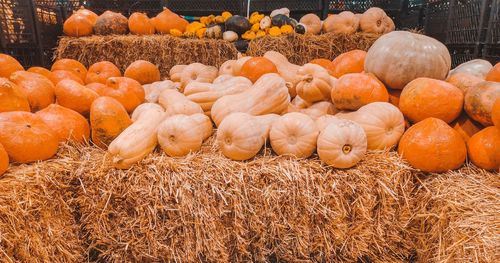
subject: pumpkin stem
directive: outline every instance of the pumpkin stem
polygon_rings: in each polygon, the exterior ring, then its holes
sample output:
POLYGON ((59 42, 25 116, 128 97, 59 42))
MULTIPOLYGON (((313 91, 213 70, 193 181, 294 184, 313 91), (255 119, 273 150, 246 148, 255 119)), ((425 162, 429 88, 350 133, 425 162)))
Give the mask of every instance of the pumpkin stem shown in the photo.
POLYGON ((348 144, 347 144, 343 146, 342 149, 343 153, 346 154, 350 153, 352 150, 352 146, 348 144))

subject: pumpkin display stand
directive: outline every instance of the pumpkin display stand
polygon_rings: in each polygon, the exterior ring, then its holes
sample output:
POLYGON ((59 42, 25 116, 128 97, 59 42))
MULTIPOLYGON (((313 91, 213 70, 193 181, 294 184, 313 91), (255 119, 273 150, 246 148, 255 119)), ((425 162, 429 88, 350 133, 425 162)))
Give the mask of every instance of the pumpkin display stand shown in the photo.
MULTIPOLYGON (((163 77, 167 77, 169 69, 175 65, 188 64, 196 62, 218 67, 225 61, 237 58, 238 52, 232 43, 223 40, 207 39, 190 39, 175 37, 168 35, 149 35, 145 36, 127 35, 99 36, 95 36, 74 38, 70 37, 61 37, 56 52, 56 59, 69 58, 75 59, 88 66, 104 60, 112 62, 123 71, 133 62, 137 60, 147 60, 158 66, 163 77)), ((367 50, 380 35, 361 33, 356 33, 349 35, 341 35, 330 33, 319 35, 312 35, 290 34, 277 37, 268 36, 250 41, 247 55, 256 56, 262 56, 266 51, 273 50, 278 51, 287 56, 290 62, 302 65, 316 58, 324 58, 333 59, 342 53, 355 49, 367 50)))
POLYGON ((351 262, 372 260, 376 262, 407 262, 416 258, 420 262, 495 262, 498 257, 498 196, 499 190, 498 175, 469 166, 444 174, 423 174, 411 168, 400 159, 396 152, 372 151, 357 165, 350 169, 332 169, 321 162, 316 155, 306 160, 274 155, 268 147, 251 160, 243 162, 232 161, 222 156, 212 137, 203 146, 201 151, 182 158, 170 158, 158 150, 128 170, 115 170, 107 153, 97 147, 64 145, 54 159, 27 165, 12 165, 0 181, 0 254, 15 261, 32 262, 47 261, 84 262, 163 262, 167 261, 204 262, 280 261, 351 262))

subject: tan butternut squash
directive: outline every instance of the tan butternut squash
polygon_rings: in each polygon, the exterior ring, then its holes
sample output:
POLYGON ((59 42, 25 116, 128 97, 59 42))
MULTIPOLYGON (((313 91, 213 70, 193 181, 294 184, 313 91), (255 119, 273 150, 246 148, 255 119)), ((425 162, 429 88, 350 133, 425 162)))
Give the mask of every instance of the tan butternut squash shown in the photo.
POLYGON ((279 52, 273 51, 269 51, 264 54, 264 57, 268 59, 276 65, 279 75, 288 83, 287 86, 289 90, 291 97, 295 97, 297 95, 296 90, 296 86, 299 80, 297 77, 297 73, 300 67, 300 66, 289 62, 287 58, 279 52))
POLYGON ((217 100, 212 107, 211 113, 212 119, 218 127, 224 118, 230 114, 236 112, 245 112, 254 115, 263 115, 273 113, 277 113, 279 114, 286 111, 290 98, 285 82, 277 73, 264 74, 250 89, 240 93, 231 95, 226 95, 217 100))
POLYGON ((188 65, 176 65, 172 67, 169 72, 170 80, 174 82, 180 82, 181 80, 181 75, 183 71, 187 66, 188 65))
POLYGON ((167 117, 172 116, 177 114, 181 114, 190 115, 198 113, 204 113, 201 107, 197 104, 188 99, 185 95, 181 93, 176 90, 171 89, 167 89, 160 94, 158 101, 160 105, 166 109, 165 112, 167 117))
POLYGON ((233 67, 236 61, 237 60, 228 60, 222 64, 219 69, 218 76, 227 74, 232 75, 233 71, 233 67))
POLYGON ((314 120, 324 115, 329 114, 333 115, 337 113, 336 109, 332 103, 327 101, 321 101, 315 103, 308 107, 304 109, 299 110, 299 113, 300 112, 307 115, 314 120))
POLYGON ((157 135, 158 125, 165 119, 165 114, 163 111, 156 108, 150 108, 143 111, 134 122, 119 135, 116 139, 112 141, 108 148, 108 151, 112 158, 113 164, 117 169, 129 169, 133 164, 138 162, 154 150, 157 144, 157 135))
POLYGON ((177 84, 179 83, 175 83, 170 80, 163 80, 165 81, 160 81, 149 84, 143 85, 143 86, 145 93, 145 101, 148 102, 153 103, 157 103, 158 101, 159 96, 161 92, 167 89, 172 89, 176 90, 181 86, 177 84))

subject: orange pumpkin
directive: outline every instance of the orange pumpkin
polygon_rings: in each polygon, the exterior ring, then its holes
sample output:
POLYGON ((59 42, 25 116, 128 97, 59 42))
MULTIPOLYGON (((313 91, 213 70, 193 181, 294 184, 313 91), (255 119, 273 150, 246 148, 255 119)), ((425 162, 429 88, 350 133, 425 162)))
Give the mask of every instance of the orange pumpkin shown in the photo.
POLYGON ((104 90, 108 87, 104 84, 95 82, 96 83, 91 83, 84 86, 94 91, 98 94, 100 95, 104 93, 104 90))
POLYGON ((74 110, 83 115, 88 116, 92 102, 100 96, 94 91, 72 80, 63 80, 56 85, 55 90, 56 99, 58 104, 67 108, 74 110))
POLYGON ((141 84, 149 84, 161 80, 160 72, 157 66, 148 61, 142 60, 138 60, 129 65, 129 67, 125 71, 124 76, 133 79, 137 80, 141 84))
POLYGON ((496 100, 500 98, 500 83, 488 81, 484 81, 468 89, 468 90, 465 96, 465 104, 464 106, 465 110, 470 117, 485 126, 489 126, 493 125, 492 118, 493 105, 496 100))
POLYGON ((245 62, 241 68, 240 75, 249 79, 254 83, 263 75, 269 73, 278 73, 277 66, 276 68, 275 64, 268 59, 263 57, 252 57, 245 62))
POLYGON ((387 89, 389 94, 389 102, 397 107, 399 107, 399 103, 402 90, 392 89, 387 89))
POLYGON ((113 77, 108 79, 105 87, 102 85, 94 89, 99 95, 111 97, 115 99, 121 103, 125 108, 128 112, 132 112, 136 107, 144 102, 145 98, 145 93, 143 87, 136 81, 132 79, 125 77, 113 77))
POLYGON ((0 66, 1 64, 0 71, 0 77, 6 78, 10 77, 10 76, 13 72, 20 71, 24 70, 24 69, 20 63, 14 58, 8 55, 0 53, 0 66))
POLYGON ((55 61, 53 65, 52 66, 51 71, 61 70, 65 70, 70 71, 76 74, 82 81, 86 79, 87 70, 85 66, 81 63, 73 59, 61 59, 56 61, 55 61))
POLYGON ((25 71, 19 71, 11 74, 10 80, 18 86, 24 92, 27 97, 31 107, 31 111, 35 112, 44 108, 51 104, 55 102, 54 86, 52 82, 47 78, 42 75, 25 71))
POLYGON ((500 98, 497 98, 493 106, 492 113, 492 121, 495 126, 500 129, 500 98))
POLYGON ((332 76, 339 78, 343 75, 350 73, 360 73, 364 71, 364 63, 367 52, 362 50, 352 50, 341 54, 334 59, 331 64, 332 76))
POLYGON ((72 15, 64 22, 63 26, 63 30, 64 34, 65 34, 72 37, 79 37, 88 36, 92 34, 93 32, 93 27, 95 22, 93 22, 86 15, 76 13, 72 15))
POLYGON ((92 131, 92 140, 95 145, 104 149, 125 129, 133 123, 122 104, 113 98, 104 96, 97 99, 92 103, 90 113, 90 120, 92 131))
POLYGON ((320 59, 314 59, 308 63, 316 64, 321 66, 327 70, 330 75, 333 75, 333 66, 332 61, 322 58, 318 58, 320 59))
POLYGON ((483 81, 482 79, 473 75, 466 73, 460 73, 460 72, 452 75, 447 78, 446 81, 460 89, 465 94, 470 87, 474 86, 483 81))
POLYGON ((342 76, 338 81, 334 82, 331 92, 331 98, 336 108, 342 110, 356 110, 363 106, 373 102, 389 102, 389 94, 383 83, 378 80, 373 74, 357 73, 351 73, 342 76))
POLYGON ((462 136, 465 142, 467 142, 470 138, 472 136, 484 128, 481 124, 473 120, 464 112, 462 112, 462 114, 453 122, 449 125, 452 127, 462 136))
POLYGON ((403 113, 411 122, 415 123, 430 117, 438 118, 448 123, 450 123, 458 117, 462 111, 464 100, 464 96, 461 90, 453 85, 441 80, 426 78, 417 78, 406 85, 402 91, 399 103, 399 108, 403 113))
POLYGON ((8 168, 9 164, 9 158, 7 153, 5 149, 1 143, 0 144, 0 176, 4 174, 8 168))
POLYGON ((60 82, 63 80, 68 80, 66 79, 72 80, 82 85, 84 84, 83 80, 74 73, 72 71, 64 70, 56 70, 52 72, 51 73, 49 78, 55 86, 60 82))
POLYGON ((90 129, 89 124, 83 116, 77 112, 59 105, 55 104, 51 104, 51 105, 42 110, 37 112, 36 115, 40 117, 56 134, 60 142, 72 141, 80 143, 88 142, 90 135, 90 129))
POLYGON ((488 81, 500 82, 500 62, 499 62, 495 64, 493 68, 489 71, 485 77, 485 80, 488 81))
POLYGON ((488 127, 473 135, 470 139, 467 144, 468 148, 468 156, 472 163, 479 167, 483 169, 490 170, 498 170, 500 166, 500 130, 495 127, 488 127))
POLYGON ((14 83, 5 78, 0 78, 0 112, 17 111, 30 111, 30 107, 28 99, 23 90, 14 83))
POLYGON ((157 32, 164 34, 169 34, 172 29, 176 29, 183 33, 188 25, 189 23, 188 21, 182 18, 178 15, 174 13, 167 8, 164 7, 164 10, 157 15, 153 21, 156 31, 157 32))
POLYGON ((128 25, 129 29, 132 34, 141 35, 150 35, 155 33, 155 28, 152 21, 151 20, 146 14, 138 12, 134 12, 136 13, 131 14, 128 21, 128 25))
POLYGON ((42 119, 33 113, 17 111, 15 112, 8 112, 0 113, 0 140, 0 144, 2 144, 12 161, 20 163, 27 163, 51 158, 57 151, 58 147, 58 138, 54 131, 49 126, 44 123, 42 119))
POLYGON ((81 7, 76 11, 76 13, 84 16, 91 21, 92 25, 95 24, 96 21, 98 17, 98 15, 91 11, 87 9, 83 6, 79 6, 81 7))
POLYGON ((41 67, 32 67, 27 70, 27 71, 32 73, 36 73, 44 76, 49 79, 51 79, 51 71, 45 68, 41 67))
POLYGON ((403 135, 399 141, 398 152, 412 166, 425 172, 433 172, 440 173, 456 169, 463 165, 466 158, 467 152, 466 145, 460 134, 443 121, 436 118, 427 118, 410 127, 403 135))
POLYGON ((118 67, 111 62, 107 61, 102 61, 94 64, 89 67, 86 77, 85 82, 86 84, 93 83, 100 83, 105 84, 108 78, 113 77, 120 77, 121 73, 118 67))

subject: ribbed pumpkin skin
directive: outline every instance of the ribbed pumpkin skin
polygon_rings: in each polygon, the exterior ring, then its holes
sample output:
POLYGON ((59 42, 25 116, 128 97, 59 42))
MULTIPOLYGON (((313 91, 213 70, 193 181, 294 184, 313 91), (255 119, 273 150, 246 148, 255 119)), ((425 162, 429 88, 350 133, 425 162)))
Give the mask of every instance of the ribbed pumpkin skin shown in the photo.
POLYGON ((94 23, 87 17, 81 14, 73 14, 64 22, 63 27, 63 31, 67 36, 76 37, 90 36, 93 32, 93 29, 94 23))
POLYGON ((150 35, 155 33, 155 29, 154 25, 150 19, 146 14, 137 12, 135 12, 129 16, 128 25, 130 31, 132 34, 141 35, 150 35))
POLYGON ((468 156, 472 163, 479 167, 483 169, 490 170, 498 170, 500 166, 500 129, 492 126, 484 129, 473 135, 470 139, 467 144, 468 148, 468 156))
POLYGON ((269 73, 278 73, 277 67, 273 62, 268 59, 264 57, 253 57, 246 61, 241 68, 240 75, 249 79, 254 83, 262 76, 269 73))
POLYGON ((73 141, 73 142, 82 143, 88 142, 90 138, 90 129, 88 121, 80 114, 70 109, 61 106, 56 104, 52 104, 42 110, 37 112, 36 115, 40 117, 57 135, 60 142, 73 141))
POLYGON ((492 121, 495 126, 499 129, 500 129, 500 98, 497 98, 495 102, 492 111, 492 121))
POLYGON ((188 66, 186 65, 176 65, 172 67, 169 72, 170 80, 174 82, 181 82, 181 74, 183 70, 188 66))
POLYGON ((398 150, 399 154, 412 166, 425 172, 429 172, 440 173, 456 169, 462 166, 465 161, 467 154, 466 145, 460 134, 443 121, 436 118, 427 118, 410 127, 403 135, 399 143, 398 150))
POLYGON ((133 79, 125 77, 112 77, 107 80, 106 84, 106 88, 101 91, 98 95, 104 96, 108 96, 113 98, 119 101, 125 108, 129 112, 131 112, 142 103, 144 102, 145 98, 145 92, 143 88, 140 83, 133 79))
POLYGON ((56 70, 52 72, 51 73, 49 78, 56 87, 59 82, 60 82, 67 79, 72 80, 82 85, 84 85, 84 81, 77 75, 71 71, 67 70, 56 70))
POLYGON ((270 132, 270 140, 273 150, 279 155, 290 155, 299 158, 307 158, 312 155, 316 148, 316 143, 319 132, 313 120, 308 116, 302 113, 292 112, 293 113, 288 113, 282 116, 272 124, 270 132))
POLYGON ((343 12, 329 16, 324 20, 322 28, 324 32, 331 32, 337 34, 352 34, 357 31, 359 27, 360 19, 354 15, 354 13, 347 11, 343 11, 343 12))
POLYGON ((10 81, 6 78, 0 78, 0 112, 19 111, 30 111, 30 105, 27 97, 21 88, 14 83, 10 81))
POLYGON ((326 100, 330 100, 330 95, 332 88, 332 83, 330 75, 326 69, 319 65, 315 64, 308 63, 298 69, 297 76, 298 81, 296 87, 297 95, 307 102, 312 103, 319 101, 326 100))
POLYGON ((474 59, 463 63, 459 65, 449 72, 449 76, 460 73, 464 73, 472 75, 484 80, 489 71, 493 68, 493 66, 489 61, 482 59, 474 59))
POLYGON ((0 176, 4 174, 8 168, 9 164, 9 158, 7 153, 5 150, 5 149, 1 143, 0 144, 0 176))
POLYGON ((49 79, 42 75, 25 71, 19 71, 14 73, 10 76, 10 80, 14 83, 26 94, 32 110, 34 112, 45 108, 51 104, 55 102, 54 85, 49 79))
POLYGON ((92 132, 92 140, 94 144, 101 148, 106 149, 111 142, 125 129, 133 123, 126 110, 120 102, 110 97, 105 97, 105 96, 97 99, 92 103, 90 113, 90 121, 92 132))
POLYGON ((125 34, 128 32, 128 19, 120 13, 116 13, 108 10, 99 16, 96 21, 93 28, 95 34, 100 35, 125 34))
POLYGON ((214 67, 204 65, 200 63, 193 63, 183 68, 180 76, 181 80, 181 93, 190 82, 194 81, 207 83, 211 83, 217 78, 218 74, 218 69, 214 67))
POLYGON ((158 81, 160 81, 161 77, 160 72, 157 66, 148 61, 142 60, 137 60, 132 63, 125 71, 124 76, 130 78, 134 79, 141 84, 149 84, 158 81))
POLYGON ((489 126, 493 125, 492 119, 492 115, 493 105, 496 100, 500 98, 500 83, 496 82, 484 81, 470 88, 465 95, 465 99, 464 108, 467 113, 471 118, 485 126, 489 126))

